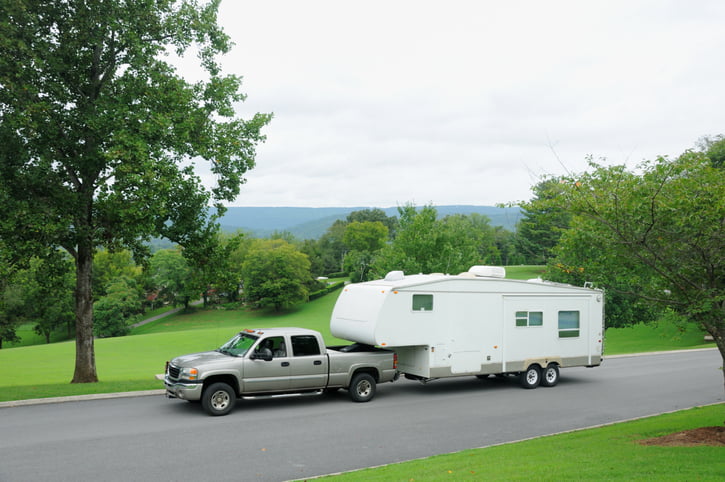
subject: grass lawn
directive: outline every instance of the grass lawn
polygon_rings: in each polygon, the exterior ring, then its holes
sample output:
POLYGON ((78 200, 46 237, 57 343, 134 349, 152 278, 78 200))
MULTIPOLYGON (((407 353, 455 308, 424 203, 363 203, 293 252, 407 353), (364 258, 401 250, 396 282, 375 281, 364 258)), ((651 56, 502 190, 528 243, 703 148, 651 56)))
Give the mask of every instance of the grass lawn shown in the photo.
POLYGON ((540 277, 544 274, 546 269, 545 266, 531 265, 521 265, 519 266, 506 266, 506 278, 511 279, 523 280, 534 279, 540 277))
POLYGON ((640 324, 629 327, 607 329, 606 334, 605 355, 612 355, 630 353, 637 353, 711 347, 715 347, 714 342, 704 342, 705 333, 693 324, 686 325, 683 329, 670 321, 662 321, 654 324, 640 324))
POLYGON ((375 481, 544 480, 670 480, 674 481, 695 480, 723 480, 725 476, 725 448, 710 446, 678 447, 642 446, 637 441, 700 427, 722 426, 725 405, 719 404, 603 427, 544 437, 516 443, 465 451, 327 477, 321 480, 350 481, 375 481))

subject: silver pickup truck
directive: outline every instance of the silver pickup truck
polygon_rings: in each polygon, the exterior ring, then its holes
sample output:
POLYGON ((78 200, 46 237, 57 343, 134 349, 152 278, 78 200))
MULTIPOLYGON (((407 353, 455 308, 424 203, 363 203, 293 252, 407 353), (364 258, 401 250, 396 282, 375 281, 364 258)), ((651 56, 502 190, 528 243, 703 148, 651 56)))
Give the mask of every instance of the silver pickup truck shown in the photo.
POLYGON ((397 380, 397 356, 391 351, 366 345, 356 344, 340 347, 326 347, 319 332, 298 328, 244 329, 217 350, 176 357, 166 364, 164 381, 167 397, 199 402, 209 415, 225 415, 231 411, 238 397, 254 397, 296 393, 321 393, 326 390, 347 389, 353 402, 367 402, 374 397, 377 383, 397 380))

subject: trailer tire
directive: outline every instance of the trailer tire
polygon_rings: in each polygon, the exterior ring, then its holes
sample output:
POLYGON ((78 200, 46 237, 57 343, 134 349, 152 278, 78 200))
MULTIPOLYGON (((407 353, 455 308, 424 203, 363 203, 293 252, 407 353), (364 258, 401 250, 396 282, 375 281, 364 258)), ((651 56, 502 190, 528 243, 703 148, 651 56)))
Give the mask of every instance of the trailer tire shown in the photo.
POLYGON ((541 368, 537 365, 531 365, 525 371, 520 374, 520 383, 523 388, 529 389, 533 389, 537 387, 541 382, 541 368))
POLYGON ((349 387, 349 393, 352 401, 361 403, 370 401, 374 396, 376 391, 376 382, 372 375, 365 373, 359 373, 354 375, 351 383, 349 387))
POLYGON ((558 365, 554 363, 547 364, 547 366, 542 375, 541 381, 541 385, 545 387, 553 387, 557 385, 559 381, 560 375, 558 365))
POLYGON ((218 382, 206 387, 203 392, 201 401, 204 411, 208 414, 214 416, 220 416, 228 414, 234 407, 236 400, 236 395, 233 389, 227 383, 218 382))

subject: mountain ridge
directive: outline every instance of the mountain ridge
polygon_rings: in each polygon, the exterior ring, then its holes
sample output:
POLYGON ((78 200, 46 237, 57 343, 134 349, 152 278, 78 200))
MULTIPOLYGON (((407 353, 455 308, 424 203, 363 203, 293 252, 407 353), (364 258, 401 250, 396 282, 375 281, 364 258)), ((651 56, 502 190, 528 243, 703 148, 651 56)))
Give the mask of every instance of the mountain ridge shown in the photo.
MULTIPOLYGON (((369 209, 382 209, 387 216, 398 216, 398 207, 379 208, 362 206, 358 207, 238 207, 227 207, 226 213, 219 220, 221 226, 224 231, 233 231, 240 230, 249 232, 258 237, 266 237, 276 232, 288 232, 300 239, 318 239, 337 219, 345 219, 351 212, 369 209)), ((511 231, 515 230, 516 222, 521 218, 521 210, 517 207, 505 207, 470 205, 443 205, 433 207, 437 210, 439 218, 449 215, 458 214, 468 215, 474 213, 485 215, 490 219, 492 226, 500 226, 511 231)))

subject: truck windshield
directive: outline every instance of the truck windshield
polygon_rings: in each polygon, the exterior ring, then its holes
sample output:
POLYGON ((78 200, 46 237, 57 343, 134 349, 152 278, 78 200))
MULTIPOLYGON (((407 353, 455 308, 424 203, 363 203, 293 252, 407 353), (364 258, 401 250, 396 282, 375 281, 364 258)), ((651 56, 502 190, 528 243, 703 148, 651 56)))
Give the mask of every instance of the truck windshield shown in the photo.
POLYGON ((245 333, 239 333, 215 351, 233 356, 244 356, 246 353, 256 341, 259 337, 245 333))

